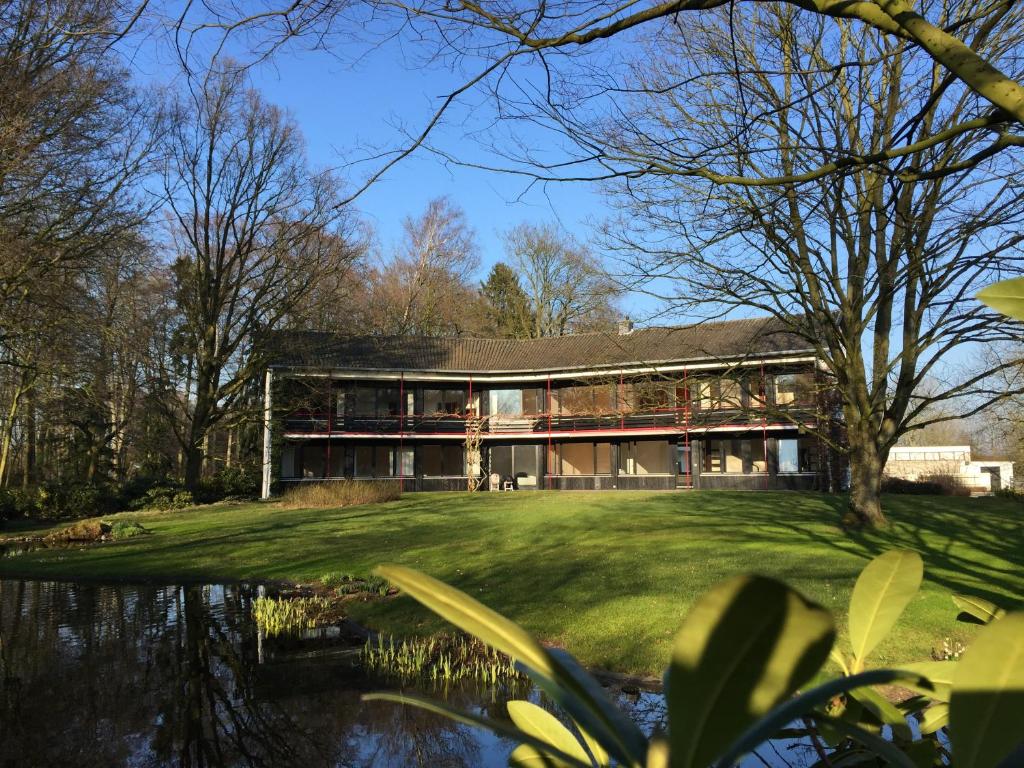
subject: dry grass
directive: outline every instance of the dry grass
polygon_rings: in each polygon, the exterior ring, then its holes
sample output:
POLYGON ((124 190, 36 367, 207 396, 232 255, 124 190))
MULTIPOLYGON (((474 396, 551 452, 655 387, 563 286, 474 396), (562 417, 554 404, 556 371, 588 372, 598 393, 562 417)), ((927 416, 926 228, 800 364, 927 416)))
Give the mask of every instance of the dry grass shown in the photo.
POLYGON ((398 500, 402 494, 400 483, 394 480, 338 480, 324 483, 301 483, 289 489, 282 495, 281 504, 287 509, 334 508, 398 500))

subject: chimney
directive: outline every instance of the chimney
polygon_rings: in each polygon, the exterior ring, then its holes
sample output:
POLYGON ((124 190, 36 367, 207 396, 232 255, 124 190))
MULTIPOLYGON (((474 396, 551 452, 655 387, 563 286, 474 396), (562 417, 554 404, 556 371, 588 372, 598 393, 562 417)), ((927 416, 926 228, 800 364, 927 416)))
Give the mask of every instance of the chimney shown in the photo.
POLYGON ((631 319, 627 317, 625 317, 618 322, 618 335, 630 335, 633 331, 633 323, 631 319))

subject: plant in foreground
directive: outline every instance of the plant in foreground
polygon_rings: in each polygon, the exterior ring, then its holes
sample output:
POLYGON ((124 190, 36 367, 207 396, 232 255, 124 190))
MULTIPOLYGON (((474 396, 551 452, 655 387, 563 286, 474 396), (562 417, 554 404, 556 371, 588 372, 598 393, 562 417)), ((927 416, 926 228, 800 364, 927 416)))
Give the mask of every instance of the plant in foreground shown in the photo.
POLYGON ((822 764, 894 765, 909 768, 950 764, 970 768, 1021 765, 1024 731, 1024 612, 1011 612, 992 619, 978 634, 961 661, 912 664, 899 669, 864 669, 867 656, 890 631, 920 586, 923 567, 916 552, 893 551, 874 559, 857 580, 849 607, 850 652, 832 651, 836 633, 831 614, 783 583, 761 576, 738 576, 715 587, 695 603, 675 638, 665 680, 668 729, 649 738, 608 699, 598 682, 567 652, 543 647, 521 627, 449 585, 403 566, 382 566, 375 572, 439 615, 513 659, 566 714, 568 725, 528 700, 508 704, 511 726, 422 697, 393 693, 367 694, 364 699, 390 701, 424 708, 518 741, 510 766, 589 768, 616 765, 638 768, 727 768, 764 742, 800 721, 837 749, 822 764), (898 684, 921 694, 898 708, 880 695, 873 686, 898 684), (796 694, 817 675, 830 655, 845 675, 796 694), (922 719, 921 737, 914 739, 905 719, 911 713, 922 719), (951 756, 936 734, 947 732, 951 756), (892 739, 882 738, 882 725, 889 725, 892 739))

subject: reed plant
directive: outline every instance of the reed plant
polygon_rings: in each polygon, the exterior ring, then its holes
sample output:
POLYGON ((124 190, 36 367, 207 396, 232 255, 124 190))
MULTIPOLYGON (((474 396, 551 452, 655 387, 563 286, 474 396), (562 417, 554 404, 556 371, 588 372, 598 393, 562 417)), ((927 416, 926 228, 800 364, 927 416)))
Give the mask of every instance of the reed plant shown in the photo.
POLYGON ((336 606, 330 599, 323 597, 276 598, 258 597, 253 602, 252 611, 254 619, 259 629, 268 637, 290 634, 297 634, 305 630, 313 629, 334 622, 339 618, 336 606))
POLYGON ((364 646, 361 655, 362 664, 371 673, 408 682, 450 683, 467 682, 494 686, 500 683, 514 683, 525 682, 529 679, 517 668, 515 660, 473 637, 465 635, 440 634, 425 638, 409 638, 398 640, 392 636, 382 634, 368 640, 364 646))
POLYGON ((297 484, 285 491, 281 498, 281 505, 287 509, 297 509, 336 508, 399 500, 402 494, 400 482, 393 480, 356 480, 342 479, 335 481, 297 484))

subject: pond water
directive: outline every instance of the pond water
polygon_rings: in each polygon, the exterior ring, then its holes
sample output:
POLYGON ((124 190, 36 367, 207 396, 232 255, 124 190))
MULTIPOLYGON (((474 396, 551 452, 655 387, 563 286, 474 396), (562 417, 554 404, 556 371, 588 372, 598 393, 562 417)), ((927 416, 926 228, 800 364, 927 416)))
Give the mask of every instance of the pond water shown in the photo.
MULTIPOLYGON (((396 685, 361 673, 351 644, 333 631, 303 642, 262 639, 252 621, 250 607, 258 589, 242 585, 219 586, 106 585, 0 580, 0 766, 313 766, 473 768, 504 766, 515 744, 422 711, 382 702, 361 703, 362 692, 395 689, 396 685)), ((535 691, 509 691, 500 687, 425 691, 488 717, 504 719, 508 697, 542 700, 535 691)), ((608 693, 649 733, 660 725, 664 716, 663 699, 653 692, 630 695, 611 687, 608 693)), ((816 762, 808 747, 780 741, 747 758, 744 765, 799 766, 816 762)))

